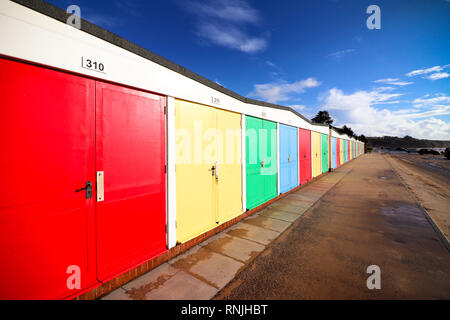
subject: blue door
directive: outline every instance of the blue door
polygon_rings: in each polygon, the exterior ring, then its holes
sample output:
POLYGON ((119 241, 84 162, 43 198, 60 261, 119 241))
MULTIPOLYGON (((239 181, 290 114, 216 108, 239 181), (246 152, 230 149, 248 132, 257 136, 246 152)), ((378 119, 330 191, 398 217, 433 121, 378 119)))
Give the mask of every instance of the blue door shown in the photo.
POLYGON ((285 125, 280 124, 279 136, 280 156, 280 192, 285 193, 298 186, 298 132, 297 128, 285 125))
POLYGON ((289 140, 290 148, 290 169, 291 185, 290 189, 292 189, 298 186, 299 184, 299 161, 298 154, 299 150, 298 133, 298 129, 294 127, 289 127, 290 131, 290 142, 289 140))
POLYGON ((337 151, 336 138, 332 137, 331 140, 331 164, 333 169, 336 169, 337 167, 337 151))

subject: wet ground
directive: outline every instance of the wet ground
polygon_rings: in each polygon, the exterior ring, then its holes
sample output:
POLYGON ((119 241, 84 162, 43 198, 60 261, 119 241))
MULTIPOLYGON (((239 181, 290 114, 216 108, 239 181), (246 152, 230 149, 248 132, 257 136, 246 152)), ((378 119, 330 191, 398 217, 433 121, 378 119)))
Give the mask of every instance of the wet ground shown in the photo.
POLYGON ((417 153, 395 152, 388 152, 386 153, 396 158, 401 160, 406 163, 413 165, 418 169, 423 170, 420 172, 433 176, 433 178, 437 180, 447 184, 447 186, 450 186, 450 161, 443 155, 428 155, 430 154, 421 155, 417 153))
POLYGON ((125 285, 108 295, 104 299, 348 299, 450 299, 450 254, 443 240, 430 223, 426 213, 400 178, 389 155, 375 153, 362 156, 277 202, 157 268, 125 285), (367 268, 372 265, 380 266, 381 273, 381 290, 369 290, 366 284, 368 276, 367 268))
POLYGON ((216 295, 215 299, 450 299, 450 255, 442 240, 430 224, 423 211, 417 204, 393 170, 387 159, 382 154, 369 154, 346 165, 352 170, 280 237, 220 292, 216 295), (369 276, 366 272, 369 265, 378 265, 381 271, 381 290, 368 290, 366 283, 369 276))
POLYGON ((443 156, 425 155, 401 153, 389 153, 387 158, 398 173, 401 179, 419 202, 427 211, 443 234, 450 240, 450 161, 443 156))

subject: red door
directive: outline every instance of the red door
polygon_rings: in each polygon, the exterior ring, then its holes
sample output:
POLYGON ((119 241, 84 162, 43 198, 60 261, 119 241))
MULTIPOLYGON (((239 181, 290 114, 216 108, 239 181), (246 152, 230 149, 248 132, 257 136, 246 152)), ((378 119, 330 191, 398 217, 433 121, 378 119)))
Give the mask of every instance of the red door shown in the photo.
POLYGON ((0 84, 2 91, 0 98, 0 253, 0 299, 55 299, 73 296, 80 292, 77 287, 85 289, 96 284, 95 263, 95 231, 94 227, 95 175, 94 131, 95 121, 95 81, 63 73, 0 58, 0 84), (75 191, 85 187, 87 182, 92 182, 92 199, 85 190, 75 191), (72 282, 67 280, 73 275, 72 282))
POLYGON ((165 121, 164 114, 165 98, 160 96, 105 83, 97 82, 96 127, 96 171, 104 173, 104 198, 97 202, 97 273, 100 280, 105 281, 142 263, 151 259, 166 250, 165 181, 165 121))
POLYGON ((311 168, 311 131, 303 129, 299 129, 299 154, 300 184, 303 184, 310 180, 312 175, 311 168))
POLYGON ((336 164, 337 162, 337 167, 339 167, 341 165, 340 160, 340 151, 341 153, 340 146, 340 139, 338 138, 336 138, 336 150, 337 148, 336 153, 337 160, 336 164))

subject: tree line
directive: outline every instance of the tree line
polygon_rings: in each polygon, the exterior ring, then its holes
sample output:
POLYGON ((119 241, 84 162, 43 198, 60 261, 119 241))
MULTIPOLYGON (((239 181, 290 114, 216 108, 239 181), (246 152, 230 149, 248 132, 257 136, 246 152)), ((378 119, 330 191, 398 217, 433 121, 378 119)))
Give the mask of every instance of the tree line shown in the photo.
MULTIPOLYGON (((366 137, 362 134, 361 135, 357 135, 351 128, 346 125, 345 125, 341 128, 333 127, 337 132, 341 134, 345 134, 358 140, 362 142, 367 143, 368 141, 366 137)), ((324 111, 319 111, 315 117, 311 119, 313 123, 326 124, 330 126, 331 126, 334 121, 327 111, 323 110, 324 111)))

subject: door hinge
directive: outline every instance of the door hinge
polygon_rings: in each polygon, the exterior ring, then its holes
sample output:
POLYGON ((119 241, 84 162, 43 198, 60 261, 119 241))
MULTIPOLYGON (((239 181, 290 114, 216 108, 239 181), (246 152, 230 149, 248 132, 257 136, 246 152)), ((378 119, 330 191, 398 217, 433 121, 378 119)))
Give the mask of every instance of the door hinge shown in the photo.
POLYGON ((164 113, 166 116, 167 112, 167 106, 164 106, 164 113))
POLYGON ((167 172, 167 165, 165 165, 165 169, 164 170, 166 174, 167 172))
POLYGON ((165 225, 165 234, 167 234, 167 225, 165 225))

